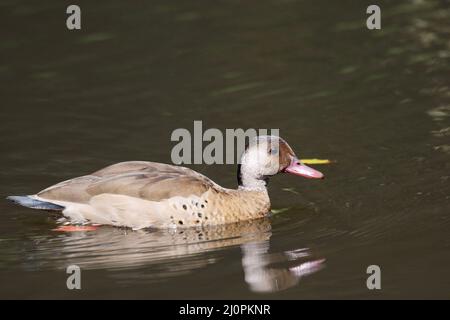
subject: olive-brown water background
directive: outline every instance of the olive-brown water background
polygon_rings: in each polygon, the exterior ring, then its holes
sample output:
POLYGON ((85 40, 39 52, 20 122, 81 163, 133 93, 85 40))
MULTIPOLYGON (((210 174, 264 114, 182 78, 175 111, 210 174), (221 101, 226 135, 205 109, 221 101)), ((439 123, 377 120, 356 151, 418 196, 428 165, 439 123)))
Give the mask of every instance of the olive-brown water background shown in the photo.
MULTIPOLYGON (((333 158, 337 163, 318 167, 328 179, 318 182, 285 175, 271 178, 270 195, 277 214, 258 225, 211 232, 208 242, 194 233, 185 237, 177 233, 136 232, 105 227, 96 232, 60 233, 52 231, 57 225, 53 216, 0 201, 0 298, 276 298, 299 299, 322 298, 449 298, 450 156, 449 125, 450 103, 450 6, 448 1, 377 1, 382 11, 382 29, 371 31, 365 27, 366 9, 370 2, 361 1, 140 1, 77 1, 82 11, 82 31, 68 31, 65 25, 67 1, 1 1, 0 81, 1 107, 0 146, 0 195, 31 194, 57 182, 88 173, 115 162, 137 159, 170 163, 171 132, 178 127, 193 130, 193 120, 201 120, 206 128, 276 128, 302 158, 333 158), (308 251, 308 259, 326 259, 323 268, 285 286, 281 276, 258 292, 253 289, 243 252, 260 249, 243 248, 247 242, 260 244, 268 250, 260 255, 269 261, 256 283, 275 270, 288 270, 298 259, 279 258, 294 250, 308 251), (66 266, 77 263, 82 269, 82 290, 66 289, 66 266), (382 290, 369 291, 366 286, 366 267, 375 264, 382 268, 382 290)), ((227 188, 236 186, 235 166, 230 165, 191 166, 227 188)))

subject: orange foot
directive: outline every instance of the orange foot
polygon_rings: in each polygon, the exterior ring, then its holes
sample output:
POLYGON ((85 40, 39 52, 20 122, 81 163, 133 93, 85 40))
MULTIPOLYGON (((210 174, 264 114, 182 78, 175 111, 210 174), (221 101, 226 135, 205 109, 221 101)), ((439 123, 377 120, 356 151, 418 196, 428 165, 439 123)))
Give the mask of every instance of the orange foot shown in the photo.
POLYGON ((71 232, 90 231, 96 231, 98 228, 98 226, 82 226, 70 225, 66 225, 64 226, 59 226, 59 227, 52 230, 52 231, 65 232, 71 232))

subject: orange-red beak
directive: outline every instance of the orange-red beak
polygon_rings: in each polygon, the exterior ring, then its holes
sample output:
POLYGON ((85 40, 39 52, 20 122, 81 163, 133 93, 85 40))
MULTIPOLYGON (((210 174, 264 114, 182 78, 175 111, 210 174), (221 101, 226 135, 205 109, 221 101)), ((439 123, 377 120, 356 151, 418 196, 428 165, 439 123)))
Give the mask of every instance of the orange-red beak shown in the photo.
POLYGON ((293 158, 291 164, 283 171, 285 172, 296 175, 308 178, 320 179, 324 178, 324 175, 320 172, 312 168, 301 163, 299 159, 295 158, 293 158))

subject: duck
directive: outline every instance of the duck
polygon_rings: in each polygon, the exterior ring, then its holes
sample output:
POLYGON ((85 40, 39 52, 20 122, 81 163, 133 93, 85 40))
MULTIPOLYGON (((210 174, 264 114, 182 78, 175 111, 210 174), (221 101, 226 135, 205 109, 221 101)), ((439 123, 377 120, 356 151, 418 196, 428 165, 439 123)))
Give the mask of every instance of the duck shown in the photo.
POLYGON ((90 174, 78 177, 55 184, 33 195, 21 196, 10 196, 6 198, 17 204, 30 208, 51 211, 59 211, 70 224, 77 224, 107 225, 130 228, 136 230, 147 228, 163 229, 170 228, 205 227, 233 223, 266 217, 270 214, 271 204, 267 189, 269 178, 281 172, 313 179, 321 179, 325 176, 320 172, 302 163, 287 142, 278 136, 257 136, 246 145, 237 168, 238 187, 234 189, 224 188, 202 174, 183 166, 144 161, 129 161, 113 164, 90 174))

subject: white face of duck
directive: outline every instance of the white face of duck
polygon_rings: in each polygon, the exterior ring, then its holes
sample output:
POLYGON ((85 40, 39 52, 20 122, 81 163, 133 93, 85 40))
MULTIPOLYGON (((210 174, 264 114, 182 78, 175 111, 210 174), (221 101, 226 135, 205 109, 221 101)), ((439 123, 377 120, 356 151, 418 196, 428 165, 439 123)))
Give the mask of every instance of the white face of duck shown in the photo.
POLYGON ((269 177, 281 172, 284 172, 309 178, 323 178, 323 174, 320 172, 301 163, 289 145, 281 138, 274 136, 258 136, 254 141, 249 144, 242 156, 240 169, 238 173, 238 177, 240 186, 249 189, 258 189, 265 188, 269 177))

